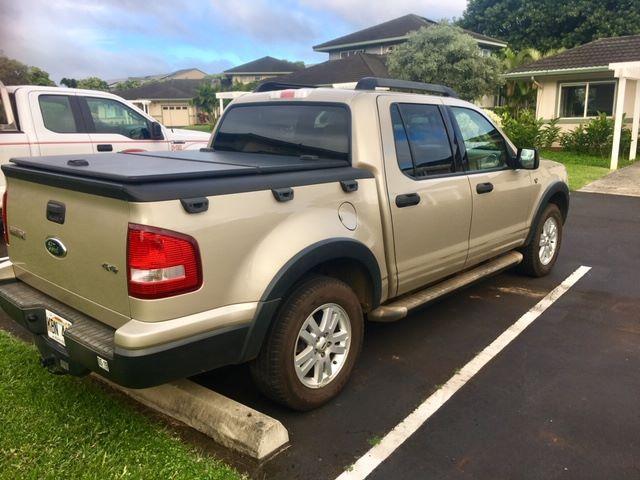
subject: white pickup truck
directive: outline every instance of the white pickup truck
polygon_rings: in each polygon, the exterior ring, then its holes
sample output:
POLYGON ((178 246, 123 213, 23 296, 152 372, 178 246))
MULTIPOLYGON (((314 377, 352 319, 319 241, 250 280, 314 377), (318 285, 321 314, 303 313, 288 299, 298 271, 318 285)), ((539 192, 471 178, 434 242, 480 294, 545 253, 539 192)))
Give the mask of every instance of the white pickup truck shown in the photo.
MULTIPOLYGON (((4 86, 0 81, 0 164, 4 164, 14 157, 68 154, 88 154, 102 152, 126 152, 194 150, 207 146, 210 133, 164 127, 152 117, 120 97, 106 92, 80 89, 34 86, 4 86)), ((5 178, 0 173, 0 197, 5 189, 5 178)))

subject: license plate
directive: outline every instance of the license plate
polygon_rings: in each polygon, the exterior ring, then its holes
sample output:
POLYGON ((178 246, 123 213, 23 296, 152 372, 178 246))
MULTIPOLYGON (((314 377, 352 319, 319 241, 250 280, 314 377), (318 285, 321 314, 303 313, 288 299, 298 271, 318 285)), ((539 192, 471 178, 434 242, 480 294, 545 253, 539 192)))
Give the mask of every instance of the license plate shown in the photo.
POLYGON ((46 316, 47 331, 48 337, 52 339, 62 345, 66 346, 64 337, 64 333, 72 324, 72 323, 56 314, 48 310, 45 310, 46 316))

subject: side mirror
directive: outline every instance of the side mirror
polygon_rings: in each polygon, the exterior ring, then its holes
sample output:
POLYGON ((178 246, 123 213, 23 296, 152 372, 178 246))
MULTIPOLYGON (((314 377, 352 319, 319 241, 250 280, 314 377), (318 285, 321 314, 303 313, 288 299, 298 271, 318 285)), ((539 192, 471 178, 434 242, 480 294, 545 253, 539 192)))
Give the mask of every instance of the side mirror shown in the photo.
POLYGON ((162 127, 158 122, 152 122, 150 125, 151 140, 163 140, 164 138, 162 127))
POLYGON ((534 170, 538 168, 540 163, 539 152, 537 148, 519 148, 514 162, 513 169, 519 169, 534 170))

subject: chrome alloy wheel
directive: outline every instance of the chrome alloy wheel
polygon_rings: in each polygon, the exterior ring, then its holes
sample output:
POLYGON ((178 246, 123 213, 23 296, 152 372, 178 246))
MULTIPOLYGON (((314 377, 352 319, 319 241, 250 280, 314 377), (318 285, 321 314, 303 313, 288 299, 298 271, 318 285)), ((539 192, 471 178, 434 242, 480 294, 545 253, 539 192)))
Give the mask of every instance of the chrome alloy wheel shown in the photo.
POLYGON ((550 216, 544 223, 540 237, 539 248, 539 259, 542 265, 546 266, 550 263, 554 256, 558 245, 558 225, 556 219, 550 216))
POLYGON ((349 352, 351 341, 351 324, 348 315, 344 309, 335 303, 327 303, 317 308, 307 317, 298 334, 294 354, 294 367, 299 380, 306 386, 314 389, 324 387, 335 379, 346 362, 349 352))

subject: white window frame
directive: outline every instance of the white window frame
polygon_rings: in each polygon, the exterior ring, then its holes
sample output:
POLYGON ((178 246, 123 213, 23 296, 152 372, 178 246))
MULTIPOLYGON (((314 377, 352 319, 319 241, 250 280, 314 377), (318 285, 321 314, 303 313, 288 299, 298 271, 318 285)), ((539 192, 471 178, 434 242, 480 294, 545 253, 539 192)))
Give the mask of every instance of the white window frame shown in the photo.
POLYGON ((612 114, 607 117, 612 118, 615 114, 615 109, 617 101, 618 87, 618 82, 614 79, 609 80, 598 80, 590 81, 564 82, 558 84, 558 95, 556 109, 556 117, 563 119, 582 119, 597 118, 594 116, 588 116, 587 113, 588 109, 589 87, 592 84, 614 84, 614 93, 612 109, 612 114), (565 87, 574 87, 577 86, 585 86, 585 103, 583 113, 583 115, 578 117, 565 117, 561 116, 562 98, 562 89, 565 87))

